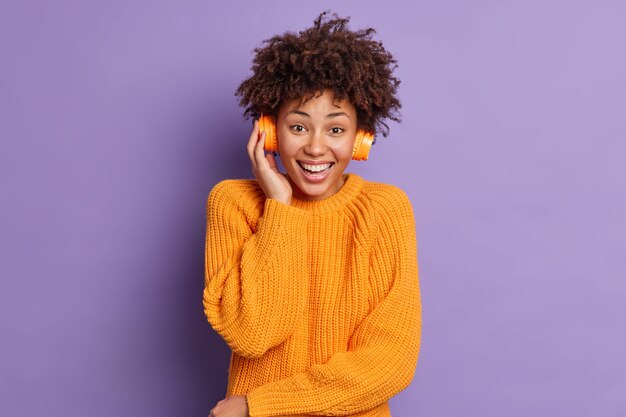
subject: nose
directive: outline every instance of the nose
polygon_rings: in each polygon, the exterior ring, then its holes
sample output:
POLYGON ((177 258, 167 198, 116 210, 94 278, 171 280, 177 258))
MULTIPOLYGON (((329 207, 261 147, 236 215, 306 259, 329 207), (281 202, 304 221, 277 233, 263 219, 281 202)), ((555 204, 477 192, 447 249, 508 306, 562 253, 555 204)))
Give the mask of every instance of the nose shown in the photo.
POLYGON ((307 142, 304 148, 305 153, 314 157, 324 155, 327 151, 328 147, 325 141, 324 132, 318 130, 318 131, 310 134, 307 142))

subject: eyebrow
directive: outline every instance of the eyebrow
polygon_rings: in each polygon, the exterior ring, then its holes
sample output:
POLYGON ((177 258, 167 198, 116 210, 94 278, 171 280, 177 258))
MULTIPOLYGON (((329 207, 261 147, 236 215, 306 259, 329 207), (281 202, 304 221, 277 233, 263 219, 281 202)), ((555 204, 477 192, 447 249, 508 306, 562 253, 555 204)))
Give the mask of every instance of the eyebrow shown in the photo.
MULTIPOLYGON (((326 118, 335 118, 341 116, 345 116, 349 118, 351 117, 345 112, 333 112, 335 113, 330 113, 326 115, 326 118)), ((296 109, 292 110, 291 110, 286 114, 297 114, 310 118, 311 116, 307 113, 303 111, 296 109)))

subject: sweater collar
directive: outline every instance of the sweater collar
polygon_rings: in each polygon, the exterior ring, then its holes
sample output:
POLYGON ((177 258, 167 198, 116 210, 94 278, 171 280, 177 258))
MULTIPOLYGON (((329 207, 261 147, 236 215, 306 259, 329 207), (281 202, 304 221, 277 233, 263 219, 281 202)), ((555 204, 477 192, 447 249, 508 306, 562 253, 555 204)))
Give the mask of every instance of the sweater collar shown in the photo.
POLYGON ((324 199, 312 201, 302 200, 292 197, 291 204, 292 206, 319 214, 326 212, 342 210, 349 202, 354 200, 361 190, 364 180, 359 175, 352 173, 343 173, 344 185, 334 194, 324 199))

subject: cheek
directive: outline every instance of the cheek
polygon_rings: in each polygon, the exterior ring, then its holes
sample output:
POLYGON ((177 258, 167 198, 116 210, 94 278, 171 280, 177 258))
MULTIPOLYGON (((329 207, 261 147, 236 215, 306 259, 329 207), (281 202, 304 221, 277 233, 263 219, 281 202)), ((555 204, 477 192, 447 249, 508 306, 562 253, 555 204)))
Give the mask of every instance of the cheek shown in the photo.
POLYGON ((299 147, 297 141, 292 140, 288 139, 280 139, 279 137, 278 142, 279 152, 286 157, 295 155, 298 151, 299 147))
POLYGON ((333 147, 333 152, 338 159, 347 160, 351 159, 353 151, 353 149, 354 141, 351 141, 347 143, 346 142, 338 144, 337 145, 333 147))
POLYGON ((290 138, 288 132, 281 130, 277 131, 277 139, 279 151, 282 155, 286 156, 294 153, 296 147, 292 138, 290 138))

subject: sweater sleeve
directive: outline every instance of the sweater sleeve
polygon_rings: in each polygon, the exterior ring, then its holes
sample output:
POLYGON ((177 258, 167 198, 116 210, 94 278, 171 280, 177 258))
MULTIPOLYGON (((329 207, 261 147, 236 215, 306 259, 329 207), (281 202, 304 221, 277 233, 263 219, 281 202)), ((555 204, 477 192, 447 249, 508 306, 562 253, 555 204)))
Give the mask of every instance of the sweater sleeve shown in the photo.
POLYGON ((348 351, 335 353, 326 363, 314 365, 304 372, 254 388, 247 394, 250 417, 261 417, 282 415, 305 414, 327 416, 346 416, 371 409, 383 403, 407 387, 413 379, 419 354, 421 338, 421 304, 418 278, 417 251, 414 216, 409 199, 403 191, 399 191, 393 210, 388 210, 380 220, 380 226, 370 265, 370 272, 375 280, 387 283, 378 303, 355 329, 349 341, 348 351))
POLYGON ((233 181, 225 180, 215 186, 209 195, 207 203, 207 224, 205 250, 205 284, 203 294, 204 311, 210 324, 222 336, 233 352, 243 357, 254 358, 262 356, 267 350, 284 342, 292 334, 298 320, 304 313, 308 288, 306 269, 306 212, 273 199, 265 199, 263 213, 254 232, 246 218, 241 196, 237 192, 233 181))

